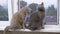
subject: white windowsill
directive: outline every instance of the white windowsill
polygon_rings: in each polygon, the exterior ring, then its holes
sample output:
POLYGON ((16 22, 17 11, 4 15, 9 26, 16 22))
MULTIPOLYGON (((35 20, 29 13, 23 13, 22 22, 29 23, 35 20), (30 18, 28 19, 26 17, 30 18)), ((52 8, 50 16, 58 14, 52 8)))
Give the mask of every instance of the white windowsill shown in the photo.
POLYGON ((10 25, 10 22, 8 21, 0 21, 0 30, 4 30, 6 26, 10 25))
MULTIPOLYGON (((26 30, 22 29, 21 30, 19 29, 15 31, 18 31, 29 32, 49 32, 60 33, 60 26, 58 25, 47 25, 49 26, 45 25, 45 29, 38 30, 34 31, 28 30, 30 29, 24 29, 26 30)), ((1 29, 0 30, 0 31, 4 31, 4 28, 3 28, 1 29)), ((10 30, 9 28, 9 31, 13 31, 15 30, 10 30)))
MULTIPOLYGON (((59 33, 60 31, 60 26, 58 25, 47 25, 49 26, 45 25, 45 29, 38 30, 32 32, 53 32, 59 33)), ((27 29, 23 30, 16 30, 18 31, 22 31, 31 32, 33 31, 31 31, 27 29)))

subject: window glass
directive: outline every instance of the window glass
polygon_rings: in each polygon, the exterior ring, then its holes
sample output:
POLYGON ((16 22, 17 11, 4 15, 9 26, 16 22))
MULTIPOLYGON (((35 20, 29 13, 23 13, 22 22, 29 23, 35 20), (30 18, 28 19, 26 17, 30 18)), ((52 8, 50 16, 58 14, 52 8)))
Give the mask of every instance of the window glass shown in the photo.
POLYGON ((9 20, 8 17, 8 0, 0 0, 0 21, 8 21, 9 20))

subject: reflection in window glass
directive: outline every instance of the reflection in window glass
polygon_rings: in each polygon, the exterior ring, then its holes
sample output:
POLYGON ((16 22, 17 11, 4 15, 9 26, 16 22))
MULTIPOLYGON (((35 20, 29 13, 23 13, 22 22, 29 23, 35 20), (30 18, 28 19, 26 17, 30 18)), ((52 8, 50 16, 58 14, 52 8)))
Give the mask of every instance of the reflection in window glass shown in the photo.
POLYGON ((0 0, 0 21, 8 21, 8 0, 0 0))
POLYGON ((32 13, 33 12, 37 10, 37 8, 35 8, 39 5, 37 4, 40 4, 42 1, 44 4, 45 9, 46 15, 45 19, 46 17, 45 21, 47 25, 49 24, 50 25, 54 25, 58 24, 57 21, 57 0, 49 0, 51 1, 47 0, 22 0, 24 1, 20 0, 19 4, 20 2, 20 8, 25 7, 23 6, 27 6, 31 8, 32 9, 32 13))

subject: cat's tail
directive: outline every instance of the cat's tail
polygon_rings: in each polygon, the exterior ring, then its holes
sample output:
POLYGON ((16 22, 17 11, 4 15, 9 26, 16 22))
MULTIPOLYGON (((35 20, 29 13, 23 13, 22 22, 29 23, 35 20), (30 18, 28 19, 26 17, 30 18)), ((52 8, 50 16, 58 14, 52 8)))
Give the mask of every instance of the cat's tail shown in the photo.
POLYGON ((7 33, 10 28, 10 26, 7 26, 4 30, 3 34, 7 34, 7 33))

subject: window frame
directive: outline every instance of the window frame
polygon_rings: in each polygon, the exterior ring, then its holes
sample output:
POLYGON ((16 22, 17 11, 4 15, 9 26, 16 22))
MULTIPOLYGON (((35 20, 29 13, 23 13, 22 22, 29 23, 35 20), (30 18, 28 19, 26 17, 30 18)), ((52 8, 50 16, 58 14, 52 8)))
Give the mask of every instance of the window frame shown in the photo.
MULTIPOLYGON (((19 2, 19 0, 8 0, 8 10, 9 11, 8 14, 9 14, 9 21, 7 21, 7 24, 10 23, 13 14, 17 12, 19 8, 18 8, 17 2, 19 2), (11 13, 13 13, 11 14, 11 13), (16 4, 15 3, 16 3, 16 4), (10 10, 10 11, 9 10, 10 10)), ((59 27, 60 27, 60 18, 59 18, 60 16, 59 14, 60 14, 59 10, 60 11, 60 7, 59 6, 60 6, 60 0, 57 0, 58 1, 58 5, 57 6, 59 7, 57 8, 57 19, 59 19, 57 20, 59 23, 58 25, 46 25, 44 26, 46 28, 41 30, 41 31, 43 31, 43 32, 52 32, 52 29, 54 32, 55 30, 59 30, 59 27)), ((6 21, 2 21, 2 22, 6 22, 6 21)), ((0 21, 1 22, 1 21, 0 21)), ((4 28, 3 28, 4 29, 4 28)))
POLYGON ((0 23, 1 24, 0 27, 0 30, 4 30, 5 27, 9 25, 10 25, 10 23, 12 16, 12 5, 11 0, 7 0, 8 2, 8 19, 10 20, 6 21, 0 21, 0 23), (5 24, 3 24, 2 23, 3 23, 5 24))
POLYGON ((0 30, 4 30, 6 26, 8 26, 9 26, 12 18, 12 15, 18 11, 18 5, 17 4, 18 0, 8 0, 8 16, 9 20, 7 21, 0 21, 0 25, 1 23, 5 23, 0 27, 0 30), (6 24, 7 24, 7 25, 6 25, 6 24))

